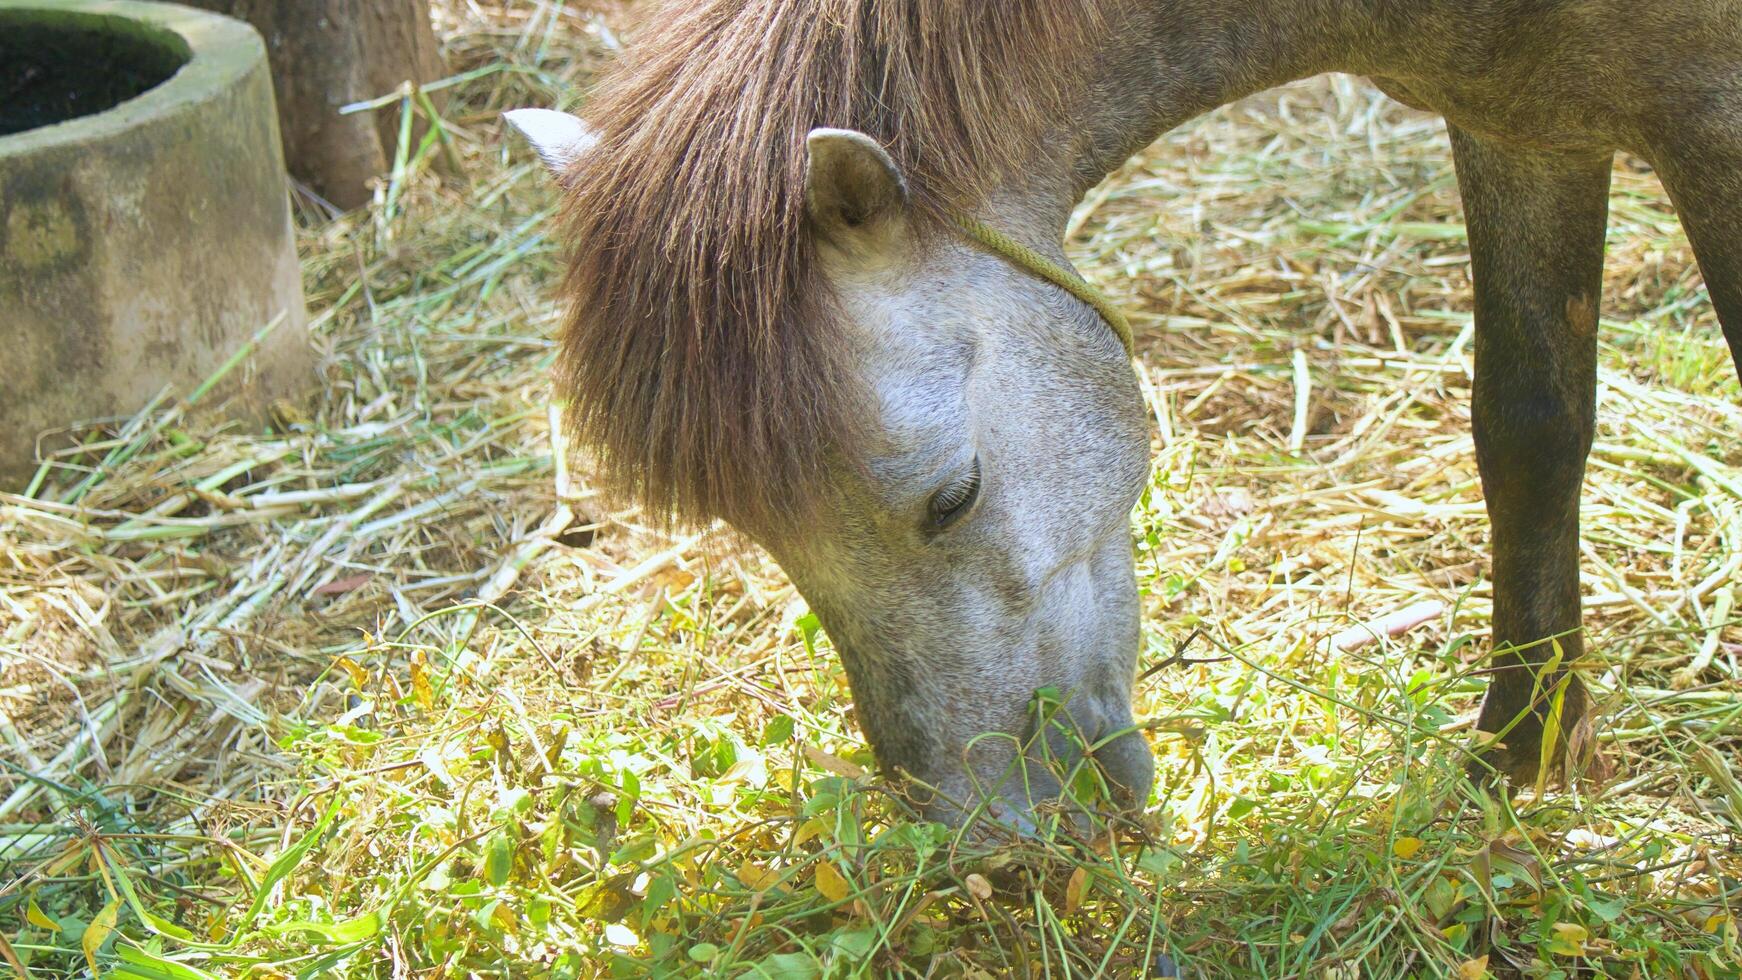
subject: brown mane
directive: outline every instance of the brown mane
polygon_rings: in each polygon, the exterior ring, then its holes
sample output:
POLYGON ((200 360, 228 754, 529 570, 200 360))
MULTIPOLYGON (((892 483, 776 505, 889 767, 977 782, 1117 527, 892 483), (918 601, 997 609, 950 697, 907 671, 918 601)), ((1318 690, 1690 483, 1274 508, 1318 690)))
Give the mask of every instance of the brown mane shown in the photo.
POLYGON ((942 205, 971 201, 1011 166, 1060 111, 1063 66, 1079 63, 1105 0, 676 0, 648 19, 649 27, 582 110, 601 138, 567 173, 567 228, 573 261, 566 287, 571 306, 557 374, 572 438, 595 453, 608 487, 646 503, 656 514, 693 522, 718 515, 756 527, 799 513, 827 447, 851 440, 853 391, 831 335, 824 285, 817 281, 803 203, 806 135, 818 125, 858 129, 881 141, 908 176, 920 209, 934 218, 942 205))

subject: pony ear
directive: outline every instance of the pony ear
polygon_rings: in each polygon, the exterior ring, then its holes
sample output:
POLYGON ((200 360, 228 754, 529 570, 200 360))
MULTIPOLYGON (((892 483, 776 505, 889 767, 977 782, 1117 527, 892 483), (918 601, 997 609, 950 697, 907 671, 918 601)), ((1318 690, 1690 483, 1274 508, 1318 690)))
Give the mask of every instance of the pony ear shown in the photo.
POLYGON ((564 175, 574 160, 597 142, 598 136, 584 121, 573 115, 558 111, 529 108, 506 111, 503 115, 504 119, 525 137, 551 172, 559 177, 564 175))
POLYGON ((810 131, 807 140, 806 203, 813 226, 825 239, 844 247, 871 245, 905 226, 908 204, 907 185, 894 161, 875 140, 858 131, 821 128, 810 131))

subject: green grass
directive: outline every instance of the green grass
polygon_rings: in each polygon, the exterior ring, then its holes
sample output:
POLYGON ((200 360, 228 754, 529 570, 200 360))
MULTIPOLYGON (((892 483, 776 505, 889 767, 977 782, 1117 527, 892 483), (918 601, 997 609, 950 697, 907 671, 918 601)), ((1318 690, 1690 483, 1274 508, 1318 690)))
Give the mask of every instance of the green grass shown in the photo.
POLYGON ((1742 711, 1736 585, 1742 565, 1742 398, 1685 241, 1649 173, 1617 169, 1598 441, 1585 500, 1588 678, 1602 707, 1596 767, 1574 786, 1489 797, 1461 778, 1487 642, 1486 530, 1468 435, 1469 302, 1461 228, 1442 129, 1343 78, 1311 83, 1219 112, 1162 141, 1097 190, 1079 213, 1073 255, 1133 313, 1156 441, 1152 485, 1133 517, 1146 626, 1137 712, 1158 755, 1158 789, 1140 817, 990 848, 923 821, 875 773, 837 656, 776 566, 721 534, 663 537, 589 490, 584 463, 551 446, 547 397, 560 259, 549 237, 552 191, 524 151, 503 147, 494 112, 568 98, 611 45, 588 16, 485 6, 445 8, 457 82, 443 111, 463 173, 433 173, 438 143, 408 154, 373 210, 334 221, 304 216, 303 250, 325 392, 253 431, 182 413, 173 398, 132 420, 90 427, 29 495, 0 497, 0 937, 35 978, 84 975, 87 951, 105 976, 1140 976, 1170 960, 1195 977, 1736 977, 1742 711), (1446 611, 1397 639, 1337 651, 1333 634, 1426 597, 1446 611))

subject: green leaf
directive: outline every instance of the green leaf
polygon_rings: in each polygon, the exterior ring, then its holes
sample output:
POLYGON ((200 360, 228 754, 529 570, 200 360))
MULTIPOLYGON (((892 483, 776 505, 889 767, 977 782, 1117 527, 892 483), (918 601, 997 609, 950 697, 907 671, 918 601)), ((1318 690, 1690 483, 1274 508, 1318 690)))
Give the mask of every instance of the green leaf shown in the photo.
POLYGON ((1603 921, 1607 923, 1614 923, 1627 908, 1627 902, 1623 899, 1606 900, 1595 897, 1587 897, 1584 901, 1586 908, 1603 921))
POLYGON ((1436 876, 1426 889, 1423 899, 1432 918, 1437 921, 1445 918, 1452 910, 1457 898, 1457 888, 1443 876, 1436 876))
POLYGON ((1071 796, 1080 803, 1090 804, 1107 798, 1104 781, 1098 768, 1090 765, 1079 766, 1071 780, 1070 789, 1071 796))
POLYGON ((486 881, 492 886, 501 887, 508 881, 512 870, 513 846, 506 833, 499 831, 490 837, 486 844, 484 867, 486 881))
POLYGON ((1136 863, 1138 869, 1148 874, 1158 877, 1163 877, 1180 864, 1180 858, 1175 852, 1163 848, 1147 849, 1139 858, 1136 863))
POLYGON ((307 920, 297 920, 266 926, 264 931, 270 934, 279 935, 295 932, 309 932, 335 944, 349 944, 372 938, 380 932, 383 918, 381 911, 374 911, 335 923, 307 920))
POLYGON ((709 963, 720 955, 720 950, 718 946, 712 943, 703 942, 690 947, 687 954, 691 960, 700 963, 709 963))
POLYGON ((678 895, 679 890, 676 879, 669 875, 662 875, 652 879, 648 882, 640 916, 645 928, 657 913, 669 902, 678 895))
POLYGON ((779 714, 769 721, 765 727, 761 740, 761 745, 765 747, 786 742, 790 740, 795 729, 795 723, 793 718, 785 714, 779 714))
POLYGON ((179 940, 184 941, 193 939, 193 933, 185 928, 163 918, 142 909, 136 910, 152 929, 163 935, 179 940))
POLYGON ((510 813, 525 814, 533 808, 535 800, 531 793, 523 787, 509 787, 502 793, 499 808, 510 813))
POLYGON ((162 956, 147 949, 129 944, 117 944, 116 951, 123 963, 106 974, 110 977, 137 978, 141 980, 221 980, 220 976, 162 956))
POLYGON ((834 956, 853 961, 863 961, 869 956, 877 942, 877 933, 868 927, 837 932, 831 939, 831 945, 834 956))
POLYGON ((634 812, 634 808, 640 797, 641 785, 638 777, 633 771, 625 770, 620 773, 620 790, 616 804, 615 814, 619 826, 627 826, 634 812))
POLYGON ((186 929, 147 910, 139 899, 131 881, 131 877, 124 862, 117 860, 111 852, 103 849, 100 854, 105 864, 114 874, 116 883, 126 903, 146 926, 156 933, 185 942, 193 940, 193 934, 186 929))
POLYGON ((494 934, 498 932, 498 912, 502 904, 501 899, 494 899, 475 911, 472 916, 473 921, 479 929, 487 934, 494 934))
POLYGON ((816 980, 821 974, 820 966, 814 956, 809 953, 790 953, 774 954, 754 965, 746 976, 771 980, 816 980))
POLYGON ((820 619, 813 613, 807 612, 795 621, 795 625, 800 631, 807 653, 814 657, 816 655, 815 642, 816 637, 821 628, 820 619))

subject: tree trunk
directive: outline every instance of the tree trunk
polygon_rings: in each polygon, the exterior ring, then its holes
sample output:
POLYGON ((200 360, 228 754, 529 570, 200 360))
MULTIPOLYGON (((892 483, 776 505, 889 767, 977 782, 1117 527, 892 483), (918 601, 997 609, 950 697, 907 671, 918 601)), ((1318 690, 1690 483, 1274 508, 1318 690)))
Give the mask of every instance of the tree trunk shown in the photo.
POLYGON ((272 71, 287 166, 293 176, 332 204, 349 210, 370 200, 369 179, 385 173, 394 155, 399 123, 397 108, 341 116, 340 107, 392 93, 407 81, 424 83, 446 74, 429 17, 428 0, 181 0, 248 21, 265 39, 272 71))

